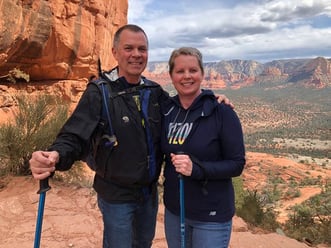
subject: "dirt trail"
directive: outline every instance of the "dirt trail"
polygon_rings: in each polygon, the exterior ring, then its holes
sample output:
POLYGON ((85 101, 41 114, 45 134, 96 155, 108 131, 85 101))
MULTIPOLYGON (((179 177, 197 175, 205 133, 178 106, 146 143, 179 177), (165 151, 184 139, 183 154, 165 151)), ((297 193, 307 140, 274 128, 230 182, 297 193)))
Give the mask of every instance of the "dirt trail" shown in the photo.
MULTIPOLYGON (((52 189, 47 192, 41 241, 41 247, 46 248, 63 248, 67 247, 86 248, 102 247, 101 243, 102 231, 102 220, 97 206, 95 193, 89 188, 69 186, 64 186, 59 182, 50 181, 52 189)), ((0 189, 0 248, 30 248, 33 246, 39 197, 36 193, 39 187, 38 183, 30 177, 15 177, 11 178, 7 178, 8 184, 0 189)), ((248 231, 247 225, 239 218, 235 217, 233 231, 230 248, 307 248, 308 246, 295 240, 283 236, 275 233, 267 234, 254 234, 248 231)), ((156 235, 152 248, 166 248, 167 246, 165 241, 163 223, 163 207, 161 204, 158 219, 156 235)))
POLYGON ((284 223, 288 220, 288 216, 290 207, 292 207, 303 202, 316 195, 321 193, 322 189, 320 187, 316 187, 312 186, 311 187, 307 187, 299 189, 300 191, 300 197, 295 198, 287 200, 288 201, 283 201, 281 208, 277 209, 277 208, 274 210, 279 211, 279 214, 277 219, 279 221, 277 222, 284 223))

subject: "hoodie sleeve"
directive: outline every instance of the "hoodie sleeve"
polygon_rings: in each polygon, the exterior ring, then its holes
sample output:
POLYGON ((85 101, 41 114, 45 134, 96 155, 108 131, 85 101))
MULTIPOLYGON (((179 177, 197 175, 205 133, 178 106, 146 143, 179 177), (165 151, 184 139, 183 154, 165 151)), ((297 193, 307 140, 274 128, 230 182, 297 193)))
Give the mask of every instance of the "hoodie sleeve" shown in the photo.
POLYGON ((217 117, 219 129, 219 140, 221 149, 219 154, 222 154, 222 159, 218 161, 201 161, 200 165, 203 169, 205 177, 209 180, 216 180, 229 178, 239 176, 242 172, 244 168, 245 162, 245 150, 243 137, 243 133, 240 121, 235 111, 228 106, 221 103, 217 108, 217 117))

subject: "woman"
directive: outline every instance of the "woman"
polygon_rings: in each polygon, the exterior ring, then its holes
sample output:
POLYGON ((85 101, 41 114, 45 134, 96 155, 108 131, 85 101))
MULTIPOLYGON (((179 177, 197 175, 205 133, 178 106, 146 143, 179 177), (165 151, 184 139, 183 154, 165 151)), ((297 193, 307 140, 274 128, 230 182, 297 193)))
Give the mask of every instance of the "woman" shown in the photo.
POLYGON ((184 47, 173 51, 169 60, 169 73, 177 93, 166 105, 164 111, 162 142, 162 148, 166 158, 164 190, 165 218, 165 227, 166 237, 169 248, 180 247, 182 238, 183 230, 180 225, 180 208, 179 175, 183 178, 184 185, 185 221, 185 239, 186 247, 207 248, 228 247, 231 235, 232 221, 235 211, 235 202, 232 178, 241 175, 245 164, 245 152, 241 124, 236 114, 230 106, 218 103, 212 91, 200 89, 204 76, 204 72, 201 52, 194 48, 184 47))

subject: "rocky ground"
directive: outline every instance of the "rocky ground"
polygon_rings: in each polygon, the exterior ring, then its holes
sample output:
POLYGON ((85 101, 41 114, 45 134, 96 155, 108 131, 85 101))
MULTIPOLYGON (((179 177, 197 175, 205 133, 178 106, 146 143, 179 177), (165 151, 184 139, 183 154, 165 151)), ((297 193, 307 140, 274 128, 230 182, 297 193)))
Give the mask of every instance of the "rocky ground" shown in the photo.
MULTIPOLYGON (((47 192, 43 223, 43 227, 41 241, 41 247, 48 248, 77 247, 82 248, 101 247, 102 227, 102 220, 96 202, 96 198, 94 192, 89 188, 73 186, 64 186, 59 182, 51 181, 52 189, 47 192)), ((34 239, 39 197, 35 192, 39 187, 38 183, 30 177, 13 177, 6 179, 8 183, 0 192, 0 232, 1 248, 29 248, 33 246, 34 239)), ((284 247, 289 248, 308 248, 306 244, 297 241, 275 233, 263 234, 265 233, 253 233, 249 231, 246 225, 241 219, 236 217, 234 221, 233 233, 230 247, 235 248, 257 248, 261 247, 276 248, 284 247)), ((153 244, 153 248, 166 248, 163 225, 163 206, 161 205, 158 217, 157 230, 156 236, 153 244)))
MULTIPOLYGON (((73 247, 82 248, 101 247, 102 231, 102 220, 96 202, 96 196, 94 192, 91 188, 71 185, 66 185, 58 181, 51 180, 50 184, 53 188, 47 192, 41 241, 41 247, 46 248, 58 248, 73 247)), ((0 248, 28 248, 32 247, 34 241, 39 195, 35 193, 39 189, 39 184, 29 176, 25 177, 8 177, 0 179, 0 248)), ((234 222, 233 231, 231 239, 230 248, 306 248, 310 247, 303 242, 299 242, 277 233, 267 233, 261 230, 257 231, 253 231, 249 230, 246 223, 238 217, 234 217, 234 222)), ((248 153, 248 165, 245 171, 245 179, 248 184, 252 184, 263 181, 263 175, 259 175, 259 179, 256 178, 259 173, 254 173, 256 162, 253 157, 264 161, 263 165, 267 166, 274 158, 264 154, 254 154, 248 153), (251 176, 255 174, 255 179, 251 176)), ((167 246, 165 241, 163 223, 163 206, 161 203, 158 218, 156 236, 153 244, 153 248, 166 248, 167 246)), ((315 194, 320 193, 315 187, 308 187, 302 190, 301 197, 293 199, 282 203, 285 209, 294 204, 299 203, 315 194)), ((285 174, 296 175, 301 174, 298 172, 299 164, 294 163, 296 174, 288 169, 285 174)), ((280 164, 288 164, 287 168, 291 168, 290 161, 282 159, 280 164)), ((330 170, 327 170, 325 176, 330 178, 330 170)), ((277 166, 273 166, 273 170, 277 170, 277 166)), ((328 247, 319 245, 319 247, 328 247)), ((277 163, 277 160, 272 163, 277 163)))

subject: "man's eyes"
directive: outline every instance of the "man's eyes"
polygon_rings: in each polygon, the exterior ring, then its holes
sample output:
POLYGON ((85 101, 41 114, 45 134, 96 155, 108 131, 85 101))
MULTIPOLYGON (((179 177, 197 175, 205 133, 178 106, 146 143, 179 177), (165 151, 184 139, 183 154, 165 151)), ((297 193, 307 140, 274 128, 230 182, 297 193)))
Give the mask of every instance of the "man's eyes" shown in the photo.
MULTIPOLYGON (((127 51, 131 51, 135 49, 132 47, 125 47, 124 50, 127 51)), ((147 48, 141 47, 143 48, 139 48, 137 49, 141 52, 146 52, 147 50, 147 48)))

